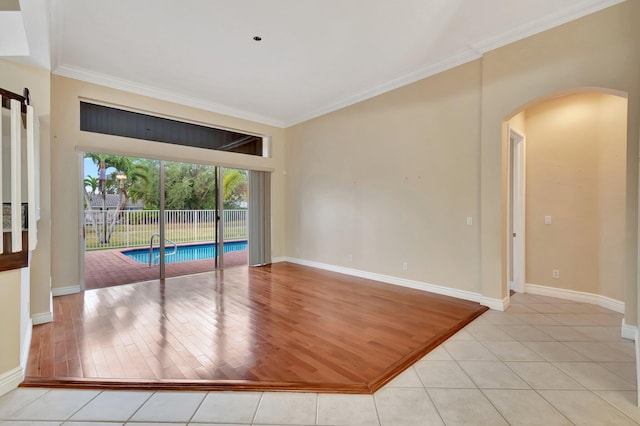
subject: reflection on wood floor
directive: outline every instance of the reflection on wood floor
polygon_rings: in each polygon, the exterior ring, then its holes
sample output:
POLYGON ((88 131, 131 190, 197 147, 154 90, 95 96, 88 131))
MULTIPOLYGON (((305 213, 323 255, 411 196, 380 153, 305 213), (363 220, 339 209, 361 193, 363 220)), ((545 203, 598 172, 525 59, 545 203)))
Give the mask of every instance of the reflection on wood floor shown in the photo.
POLYGON ((54 322, 34 327, 25 385, 80 386, 119 388, 272 390, 276 389, 365 393, 374 391, 487 309, 475 303, 287 263, 279 263, 259 268, 233 268, 229 270, 93 290, 54 298, 54 322))
MULTIPOLYGON (((143 263, 138 263, 121 253, 122 249, 115 249, 111 250, 98 250, 85 252, 84 266, 85 276, 85 286, 86 290, 153 280, 160 276, 159 264, 150 265, 143 263)), ((186 262, 166 263, 166 278, 213 271, 215 268, 213 259, 206 259, 186 262)), ((248 250, 234 252, 226 253, 224 259, 225 268, 248 265, 248 250)))

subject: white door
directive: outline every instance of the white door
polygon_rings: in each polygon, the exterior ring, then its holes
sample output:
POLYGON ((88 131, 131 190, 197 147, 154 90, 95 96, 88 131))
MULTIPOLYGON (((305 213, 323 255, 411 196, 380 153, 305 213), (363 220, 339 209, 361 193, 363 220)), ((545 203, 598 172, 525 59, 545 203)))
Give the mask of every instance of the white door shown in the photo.
POLYGON ((525 288, 525 170, 526 160, 525 137, 509 127, 510 177, 510 183, 509 187, 510 197, 510 230, 511 234, 509 240, 510 253, 509 272, 510 289, 519 292, 524 292, 525 288))

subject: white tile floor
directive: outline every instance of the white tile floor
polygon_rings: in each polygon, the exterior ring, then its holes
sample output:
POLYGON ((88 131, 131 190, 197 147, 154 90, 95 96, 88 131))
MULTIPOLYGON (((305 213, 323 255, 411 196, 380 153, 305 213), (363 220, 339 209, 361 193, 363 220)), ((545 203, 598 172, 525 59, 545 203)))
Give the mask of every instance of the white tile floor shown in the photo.
POLYGON ((0 398, 0 424, 47 426, 71 425, 80 426, 125 425, 381 425, 572 425, 617 425, 640 424, 640 410, 636 405, 636 385, 634 344, 620 337, 621 315, 599 307, 540 296, 516 294, 507 312, 487 312, 373 395, 348 395, 304 393, 95 391, 23 388, 17 389, 0 398))

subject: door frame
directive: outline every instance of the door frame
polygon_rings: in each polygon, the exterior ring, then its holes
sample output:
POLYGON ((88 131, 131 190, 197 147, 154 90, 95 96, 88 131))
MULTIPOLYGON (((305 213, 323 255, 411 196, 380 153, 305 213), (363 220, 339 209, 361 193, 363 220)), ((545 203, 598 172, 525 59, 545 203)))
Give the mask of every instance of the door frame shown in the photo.
POLYGON ((79 248, 78 252, 79 258, 78 264, 80 277, 79 282, 79 289, 81 292, 85 291, 85 268, 84 261, 85 263, 86 239, 84 197, 84 193, 85 189, 84 184, 84 162, 86 151, 78 150, 76 151, 79 173, 77 181, 78 182, 77 193, 79 198, 78 209, 78 218, 80 218, 78 225, 78 236, 79 248))
POLYGON ((517 292, 525 292, 526 248, 526 137, 508 125, 508 138, 509 160, 508 181, 509 189, 508 193, 509 199, 508 203, 509 213, 509 270, 509 288, 517 292))

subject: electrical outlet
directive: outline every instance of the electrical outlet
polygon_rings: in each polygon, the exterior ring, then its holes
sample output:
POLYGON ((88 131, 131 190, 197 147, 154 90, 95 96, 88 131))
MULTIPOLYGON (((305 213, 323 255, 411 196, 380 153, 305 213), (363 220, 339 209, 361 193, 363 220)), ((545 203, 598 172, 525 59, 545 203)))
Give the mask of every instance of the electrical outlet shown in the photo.
POLYGON ((407 271, 408 269, 408 264, 409 263, 405 262, 402 265, 402 269, 403 271, 407 271))
POLYGON ((555 279, 559 279, 560 277, 560 273, 559 269, 554 269, 552 272, 552 277, 555 279))
POLYGON ((348 263, 349 262, 352 262, 353 260, 353 255, 351 254, 349 254, 347 258, 348 263))

